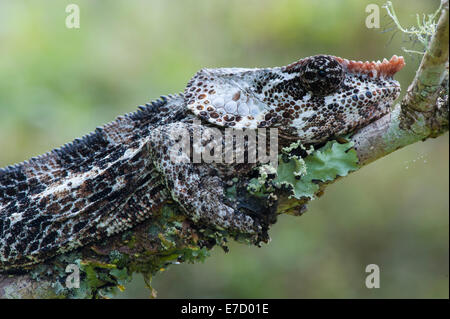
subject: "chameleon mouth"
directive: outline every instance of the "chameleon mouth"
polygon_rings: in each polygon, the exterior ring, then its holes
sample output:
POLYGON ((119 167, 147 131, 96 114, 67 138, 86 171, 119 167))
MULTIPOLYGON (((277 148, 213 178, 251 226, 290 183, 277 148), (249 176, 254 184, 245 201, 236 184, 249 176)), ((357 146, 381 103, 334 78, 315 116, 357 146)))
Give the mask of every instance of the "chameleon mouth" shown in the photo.
POLYGON ((365 62, 349 60, 336 57, 336 60, 342 64, 349 72, 356 73, 365 74, 372 78, 391 78, 396 73, 402 69, 405 65, 404 58, 401 56, 399 57, 394 54, 390 60, 385 59, 384 58, 382 62, 378 61, 377 62, 373 61, 371 62, 367 61, 365 62))

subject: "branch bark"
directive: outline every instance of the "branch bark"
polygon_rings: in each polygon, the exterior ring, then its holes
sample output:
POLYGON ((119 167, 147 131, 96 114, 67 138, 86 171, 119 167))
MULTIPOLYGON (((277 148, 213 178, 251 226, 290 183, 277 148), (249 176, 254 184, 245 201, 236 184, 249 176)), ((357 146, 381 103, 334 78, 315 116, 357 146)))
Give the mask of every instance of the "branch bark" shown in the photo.
POLYGON ((400 104, 395 106, 393 112, 360 130, 353 138, 361 165, 365 165, 396 150, 416 142, 441 135, 448 130, 448 95, 449 21, 449 7, 448 0, 443 0, 441 13, 437 28, 423 57, 417 73, 400 104))
MULTIPOLYGON (((0 298, 59 298, 107 296, 111 289, 126 282, 133 272, 141 272, 150 288, 151 275, 173 263, 192 262, 203 258, 208 254, 208 250, 217 245, 226 249, 226 239, 221 232, 206 232, 186 218, 173 202, 165 202, 154 216, 130 232, 112 237, 103 243, 92 245, 70 255, 56 258, 44 265, 40 265, 21 272, 0 275, 0 298), (70 262, 75 263, 82 268, 86 284, 78 289, 67 289, 64 285, 67 274, 63 266, 70 262)), ((449 127, 448 80, 449 8, 447 0, 442 3, 442 9, 436 32, 433 37, 416 74, 402 101, 394 107, 392 113, 363 128, 351 137, 358 157, 360 168, 401 148, 416 142, 439 136, 447 132, 449 127)), ((301 214, 304 201, 290 199, 287 193, 279 197, 278 213, 293 213, 301 214)), ((329 183, 322 183, 316 195, 321 196, 329 183)), ((242 237, 235 240, 245 241, 242 237)))

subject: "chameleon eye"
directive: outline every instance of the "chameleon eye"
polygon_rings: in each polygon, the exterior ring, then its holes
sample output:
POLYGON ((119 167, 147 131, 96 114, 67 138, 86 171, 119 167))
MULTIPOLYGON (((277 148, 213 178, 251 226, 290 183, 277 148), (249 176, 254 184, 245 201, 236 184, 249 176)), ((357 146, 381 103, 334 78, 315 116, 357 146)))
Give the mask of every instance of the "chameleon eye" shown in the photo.
POLYGON ((306 90, 312 92, 313 95, 323 96, 331 93, 337 90, 340 86, 344 77, 343 69, 340 63, 330 56, 319 55, 310 58, 300 69, 300 83, 306 90))

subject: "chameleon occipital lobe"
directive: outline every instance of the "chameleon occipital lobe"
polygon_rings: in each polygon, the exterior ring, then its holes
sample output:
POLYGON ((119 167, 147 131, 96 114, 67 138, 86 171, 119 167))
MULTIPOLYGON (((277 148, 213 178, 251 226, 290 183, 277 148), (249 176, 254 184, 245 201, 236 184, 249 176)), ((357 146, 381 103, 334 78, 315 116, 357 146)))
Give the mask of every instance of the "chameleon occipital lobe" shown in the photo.
POLYGON ((399 96, 400 85, 391 77, 404 66, 403 58, 394 56, 390 61, 363 63, 325 55, 320 55, 303 59, 284 67, 257 69, 226 68, 200 70, 188 83, 184 94, 166 97, 141 107, 138 111, 120 117, 82 138, 46 154, 0 170, 0 270, 18 268, 43 261, 51 257, 97 241, 131 228, 145 220, 168 198, 175 200, 192 220, 235 233, 253 234, 257 237, 268 229, 263 221, 236 204, 227 202, 223 193, 227 181, 244 172, 249 172, 257 164, 247 163, 243 165, 208 163, 174 162, 168 155, 179 140, 174 132, 186 132, 190 137, 196 131, 202 132, 213 126, 222 130, 228 127, 241 129, 276 128, 280 131, 279 139, 296 139, 305 144, 316 144, 353 131, 368 124, 389 112, 391 103, 399 96))

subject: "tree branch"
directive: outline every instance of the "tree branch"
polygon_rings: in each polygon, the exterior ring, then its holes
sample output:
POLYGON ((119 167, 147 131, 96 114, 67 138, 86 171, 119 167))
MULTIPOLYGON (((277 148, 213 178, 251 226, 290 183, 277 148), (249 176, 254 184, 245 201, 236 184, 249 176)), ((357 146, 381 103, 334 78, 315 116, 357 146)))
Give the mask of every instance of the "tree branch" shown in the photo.
POLYGON ((424 55, 416 75, 400 105, 396 105, 392 113, 369 125, 360 130, 353 138, 361 165, 365 165, 396 150, 421 140, 425 140, 431 137, 436 137, 448 131, 448 96, 449 20, 449 9, 448 0, 443 0, 440 18, 436 30, 424 55))

